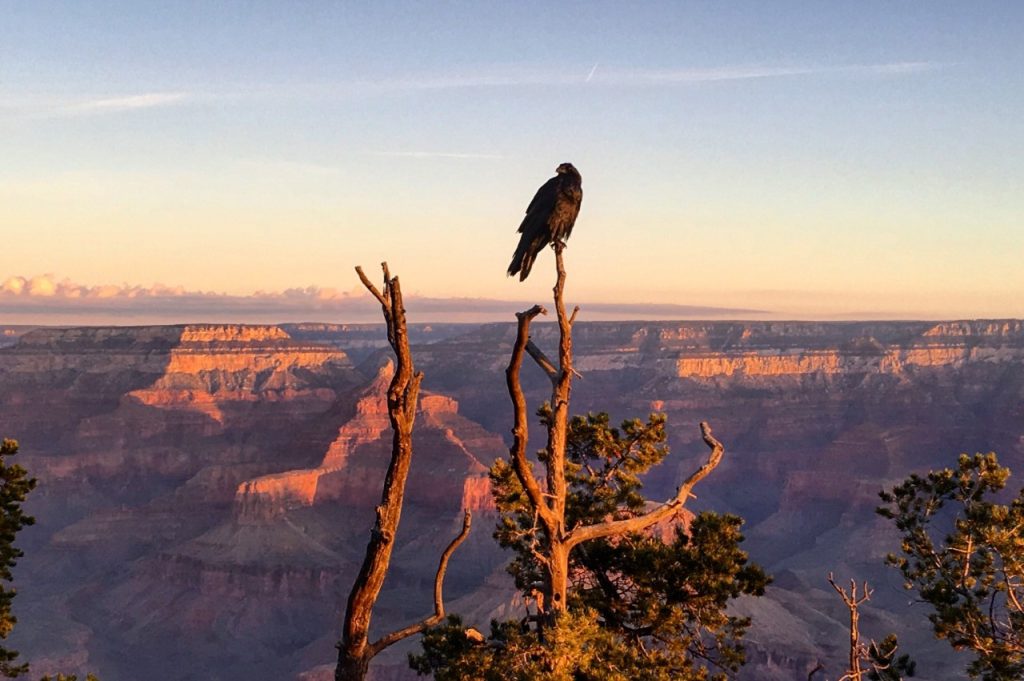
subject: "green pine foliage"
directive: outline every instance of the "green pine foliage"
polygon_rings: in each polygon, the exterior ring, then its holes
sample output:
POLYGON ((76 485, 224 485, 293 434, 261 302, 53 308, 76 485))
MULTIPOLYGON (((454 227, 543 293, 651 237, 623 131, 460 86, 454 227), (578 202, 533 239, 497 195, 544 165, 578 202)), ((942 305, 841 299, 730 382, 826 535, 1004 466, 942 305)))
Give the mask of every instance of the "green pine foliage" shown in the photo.
MULTIPOLYGON (((18 453, 18 442, 5 438, 0 445, 0 639, 6 639, 17 621, 12 611, 12 602, 17 591, 8 585, 12 580, 12 569, 23 553, 13 545, 17 534, 23 527, 34 523, 34 518, 23 513, 22 504, 36 485, 36 479, 28 477, 27 472, 20 465, 10 463, 9 459, 18 453)), ((0 645, 0 674, 6 677, 15 677, 28 672, 28 664, 16 664, 18 653, 0 645)))
MULTIPOLYGON (((742 594, 762 595, 770 578, 740 550, 742 520, 735 516, 702 512, 687 527, 663 528, 657 532, 640 532, 579 544, 570 556, 569 612, 540 633, 523 622, 494 623, 487 642, 469 639, 457 618, 425 635, 422 654, 411 658, 413 669, 442 681, 477 679, 500 681, 533 679, 589 681, 624 679, 721 680, 744 663, 741 639, 750 621, 726 614, 726 603, 742 594)), ((667 456, 665 415, 654 414, 645 422, 633 418, 614 428, 605 413, 571 419, 567 443, 567 477, 570 486, 565 523, 570 527, 638 516, 647 509, 640 477, 667 456)), ((543 553, 544 533, 536 522, 518 478, 508 463, 499 459, 490 474, 500 518, 494 537, 515 555, 508 569, 520 590, 529 597, 544 577, 536 551, 543 553)), ((538 413, 543 423, 549 420, 552 412, 546 404, 538 413)))
POLYGON ((904 677, 914 677, 916 670, 916 664, 907 654, 897 655, 898 647, 898 641, 895 634, 890 634, 879 643, 872 641, 867 650, 867 659, 870 669, 866 677, 871 681, 902 681, 904 677))
POLYGON ((422 654, 409 656, 412 668, 422 675, 433 674, 435 681, 636 681, 672 681, 682 678, 707 678, 695 676, 678 677, 669 668, 652 665, 613 632, 600 623, 595 612, 587 610, 571 610, 556 618, 554 624, 546 628, 542 639, 535 631, 517 621, 492 622, 490 635, 485 642, 469 636, 458 615, 449 617, 446 623, 424 634, 422 654))
POLYGON ((893 521, 902 536, 902 555, 889 555, 888 562, 902 571, 906 588, 916 590, 921 599, 933 607, 929 617, 936 636, 948 640, 955 649, 972 651, 975 657, 967 669, 970 676, 985 681, 1018 681, 1024 677, 1024 488, 1007 504, 996 503, 991 498, 1005 487, 1011 471, 999 465, 996 454, 960 455, 957 468, 933 471, 924 476, 912 475, 901 484, 880 494, 884 504, 877 513, 893 521))

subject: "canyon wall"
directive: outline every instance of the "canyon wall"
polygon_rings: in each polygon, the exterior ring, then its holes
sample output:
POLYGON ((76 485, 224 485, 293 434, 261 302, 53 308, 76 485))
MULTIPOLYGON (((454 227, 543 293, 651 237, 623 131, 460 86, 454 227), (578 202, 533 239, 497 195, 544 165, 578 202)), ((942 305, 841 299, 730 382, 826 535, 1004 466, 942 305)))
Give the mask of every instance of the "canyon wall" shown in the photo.
MULTIPOLYGON (((0 435, 20 440, 22 463, 41 481, 28 506, 40 521, 18 538, 26 553, 16 572, 18 625, 11 644, 36 663, 36 671, 90 669, 107 681, 137 679, 292 679, 331 663, 345 596, 361 558, 391 446, 383 395, 391 370, 382 326, 307 324, 272 326, 206 325, 18 330, 0 350, 0 435)), ((872 514, 879 489, 913 472, 951 464, 959 452, 995 450, 1009 467, 1024 472, 1024 324, 1018 320, 989 321, 834 323, 769 322, 577 323, 575 338, 579 379, 573 390, 573 411, 604 410, 617 420, 663 410, 668 416, 672 456, 645 481, 650 498, 664 498, 706 455, 696 424, 708 419, 728 449, 723 465, 698 488, 690 507, 736 513, 746 518, 746 549, 777 578, 767 598, 743 600, 735 608, 754 617, 747 679, 803 678, 815 659, 842 665, 843 608, 824 580, 827 573, 870 580, 877 590, 862 623, 874 636, 898 629, 907 651, 927 650, 921 678, 957 678, 960 663, 931 639, 922 611, 907 612, 899 578, 880 563, 896 547, 890 530, 872 514)), ((463 508, 477 511, 474 533, 452 561, 448 590, 452 606, 480 627, 517 609, 500 553, 490 538, 493 519, 486 469, 505 449, 510 420, 503 375, 515 329, 510 324, 412 326, 414 356, 425 377, 414 437, 416 452, 394 563, 375 620, 382 628, 405 624, 428 612, 436 556, 457 530, 463 508)), ((546 397, 548 380, 535 366, 524 367, 524 385, 533 405, 546 397)), ((404 648, 384 657, 379 678, 402 678, 404 648)), ((556 330, 552 324, 535 324, 533 340, 553 355, 556 330)))

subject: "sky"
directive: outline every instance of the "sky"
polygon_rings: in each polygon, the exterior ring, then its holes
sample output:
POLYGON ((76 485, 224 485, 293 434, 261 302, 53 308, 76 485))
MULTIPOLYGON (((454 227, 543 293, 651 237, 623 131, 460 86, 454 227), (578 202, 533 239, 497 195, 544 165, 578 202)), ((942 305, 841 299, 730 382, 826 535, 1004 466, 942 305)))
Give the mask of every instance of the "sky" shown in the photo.
POLYGON ((594 318, 715 316, 805 319, 1024 317, 1024 40, 1024 4, 1011 2, 379 2, 0 2, 0 322, 265 320, 334 319, 363 298, 354 265, 370 270, 386 259, 412 301, 433 301, 435 318, 458 316, 459 301, 472 301, 470 317, 512 319, 515 304, 547 300, 554 275, 552 254, 543 254, 526 283, 505 276, 526 204, 560 162, 573 162, 583 175, 584 202, 566 252, 568 297, 594 318))

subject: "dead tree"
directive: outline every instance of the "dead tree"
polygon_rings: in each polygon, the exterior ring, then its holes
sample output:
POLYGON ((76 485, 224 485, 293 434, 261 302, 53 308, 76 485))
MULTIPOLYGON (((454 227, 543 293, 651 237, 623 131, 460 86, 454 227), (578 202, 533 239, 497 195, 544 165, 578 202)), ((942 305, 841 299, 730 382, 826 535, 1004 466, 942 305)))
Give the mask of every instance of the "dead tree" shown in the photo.
POLYGON ((418 394, 423 374, 415 371, 409 344, 404 306, 398 276, 391 277, 387 264, 383 263, 384 284, 382 292, 366 276, 359 266, 356 270, 363 284, 381 305, 387 329, 388 340, 395 354, 396 366, 387 394, 388 413, 393 434, 391 459, 384 482, 381 501, 376 510, 376 521, 371 533, 363 563, 348 598, 335 676, 336 681, 362 681, 366 676, 370 660, 384 649, 441 622, 445 616, 442 589, 449 558, 470 532, 471 514, 466 511, 461 531, 446 548, 440 559, 434 582, 434 613, 422 620, 370 642, 369 631, 373 608, 387 574, 402 509, 405 488, 412 457, 412 434, 416 412, 418 394))
POLYGON ((585 542, 640 531, 676 514, 690 497, 693 487, 719 465, 724 452, 722 444, 713 437, 710 426, 705 422, 700 423, 702 438, 710 450, 709 458, 680 485, 675 496, 647 513, 635 517, 567 528, 565 522, 568 491, 565 471, 571 385, 576 372, 573 367, 572 330, 579 308, 567 314, 563 298, 566 275, 563 262, 564 243, 554 242, 557 275, 553 298, 559 330, 559 348, 557 365, 529 338, 532 319, 547 312, 540 304, 516 315, 518 321, 516 340, 506 372, 507 386, 514 411, 513 444, 510 450, 511 464, 537 518, 544 539, 537 555, 545 573, 543 588, 544 619, 549 619, 566 609, 569 574, 569 557, 573 548, 585 542), (534 474, 532 461, 528 458, 528 410, 520 379, 522 363, 527 353, 545 373, 551 382, 551 416, 547 426, 547 442, 543 485, 534 474))
POLYGON ((838 681, 862 681, 863 677, 885 681, 900 681, 906 676, 914 676, 916 664, 906 653, 897 657, 898 641, 895 634, 890 634, 880 642, 869 639, 867 644, 862 642, 859 626, 860 606, 870 600, 873 591, 865 580, 862 584, 859 596, 857 582, 851 578, 849 591, 837 585, 831 572, 827 578, 832 587, 841 597, 849 612, 849 661, 847 673, 839 678, 838 681))
POLYGON ((863 582, 861 594, 859 597, 857 582, 851 578, 849 592, 835 583, 832 572, 828 578, 829 583, 840 596, 849 610, 849 667, 847 673, 838 680, 841 681, 861 681, 864 673, 861 667, 861 661, 867 654, 867 649, 860 643, 859 620, 859 606, 870 599, 872 592, 867 583, 863 582))

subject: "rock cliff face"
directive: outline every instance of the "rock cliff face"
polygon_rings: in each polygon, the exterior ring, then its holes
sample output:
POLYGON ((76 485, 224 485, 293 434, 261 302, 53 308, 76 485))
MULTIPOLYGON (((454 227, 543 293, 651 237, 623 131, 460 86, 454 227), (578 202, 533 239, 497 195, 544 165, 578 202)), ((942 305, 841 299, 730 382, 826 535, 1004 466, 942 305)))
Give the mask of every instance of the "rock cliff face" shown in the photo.
POLYGON ((75 329, 38 329, 25 334, 16 345, 0 353, 0 374, 5 389, 0 397, 4 426, 40 450, 66 455, 73 441, 75 449, 124 449, 110 445, 152 436, 168 429, 169 421, 199 428, 208 434, 262 420, 264 412, 274 421, 301 411, 309 415, 325 411, 338 397, 338 389, 348 389, 358 378, 345 353, 337 349, 292 341, 281 328, 234 326, 98 327, 75 329), (133 429, 122 427, 121 421, 132 421, 133 429), (284 401, 288 405, 276 410, 273 403, 284 401))
MULTIPOLYGON (((40 521, 24 537, 28 554, 19 567, 20 602, 37 616, 23 619, 15 637, 38 671, 90 669, 109 679, 162 678, 282 678, 331 659, 341 605, 360 562, 390 453, 390 433, 384 398, 392 366, 385 364, 368 378, 355 369, 343 349, 314 341, 293 339, 282 327, 202 326, 132 328, 37 329, 0 353, 0 430, 22 441, 23 462, 42 483, 29 505, 40 521), (265 656, 252 653, 253 640, 269 643, 265 656)), ((432 573, 441 549, 455 533, 464 506, 486 513, 490 499, 486 469, 504 447, 500 439, 460 416, 454 398, 424 393, 419 404, 415 458, 404 523, 413 527, 396 548, 394 577, 400 587, 381 603, 380 622, 403 623, 429 610, 432 573)), ((485 535, 471 541, 466 554, 479 560, 452 568, 452 594, 463 592, 495 570, 498 558, 485 535)))
POLYGON ((753 377, 815 374, 821 377, 856 374, 899 375, 924 367, 946 367, 959 368, 971 363, 1020 363, 1024 357, 1024 346, 1019 342, 1022 334, 1019 321, 998 323, 988 322, 979 323, 961 322, 938 324, 924 330, 919 337, 909 341, 884 343, 865 333, 854 338, 837 348, 800 348, 758 347, 759 343, 746 344, 752 334, 746 330, 729 353, 699 350, 687 352, 676 361, 677 373, 680 378, 704 379, 737 374, 753 377))
MULTIPOLYGON (((25 464, 41 481, 29 504, 39 522, 20 539, 26 554, 16 571, 18 625, 11 645, 39 664, 34 671, 90 669, 108 681, 138 679, 288 679, 330 663, 345 596, 360 561, 391 449, 383 395, 390 373, 381 326, 316 325, 255 326, 214 325, 18 330, 0 351, 0 435, 20 439, 25 464)), ((960 678, 960 663, 931 641, 922 613, 907 614, 897 578, 880 564, 895 539, 873 515, 877 491, 915 471, 949 465, 960 451, 996 451, 1009 467, 1024 471, 1024 322, 1004 320, 936 323, 577 323, 577 367, 585 377, 574 385, 573 411, 604 410, 619 418, 667 412, 673 455, 646 483, 650 498, 664 498, 705 456, 696 423, 708 419, 728 448, 724 463, 698 490, 691 510, 710 508, 745 516, 748 552, 778 578, 766 599, 742 601, 736 609, 754 617, 747 679, 802 679, 814 658, 841 669, 844 612, 825 581, 826 573, 869 580, 878 590, 861 622, 873 636, 899 630, 906 650, 920 653, 922 678, 960 678)), ((478 511, 474 534, 452 561, 446 592, 452 607, 481 625, 515 611, 503 560, 489 536, 493 518, 486 468, 504 449, 510 414, 503 373, 514 332, 510 324, 413 327, 414 356, 426 376, 414 437, 416 452, 393 567, 375 619, 382 629, 407 623, 428 611, 437 553, 457 531, 462 508, 478 511)), ((528 365, 523 380, 533 405, 546 397, 547 377, 528 365)), ((403 678, 402 650, 383 660, 379 678, 403 678)), ((533 337, 544 349, 554 349, 555 327, 538 323, 533 337)))
MULTIPOLYGON (((243 521, 264 520, 280 516, 294 509, 330 502, 362 508, 373 506, 380 498, 379 477, 381 465, 390 455, 390 427, 385 396, 394 369, 390 362, 379 370, 375 379, 362 391, 356 404, 355 416, 341 427, 318 467, 265 475, 240 483, 235 495, 236 518, 243 521)), ((455 500, 462 500, 461 510, 492 510, 487 473, 490 464, 503 449, 500 439, 485 433, 458 416, 458 402, 448 397, 426 394, 419 397, 415 446, 431 452, 431 464, 408 490, 408 502, 422 509, 435 511, 450 508, 455 500), (465 442, 459 437, 467 435, 470 441, 465 442)))

